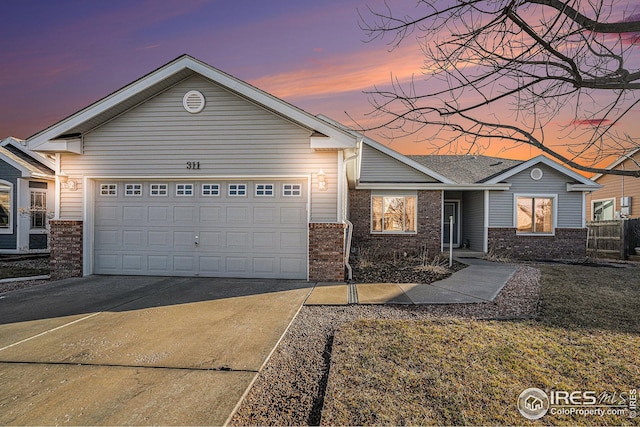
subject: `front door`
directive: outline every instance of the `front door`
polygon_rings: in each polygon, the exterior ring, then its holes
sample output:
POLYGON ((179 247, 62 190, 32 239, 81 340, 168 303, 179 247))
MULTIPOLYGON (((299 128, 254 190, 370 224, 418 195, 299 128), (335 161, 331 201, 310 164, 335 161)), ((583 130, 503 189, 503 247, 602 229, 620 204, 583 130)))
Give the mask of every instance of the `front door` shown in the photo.
POLYGON ((453 217, 454 221, 453 226, 453 247, 460 247, 459 237, 460 233, 460 202, 456 200, 456 201, 444 201, 443 228, 443 240, 444 246, 449 247, 450 243, 450 232, 451 228, 450 221, 450 217, 453 217))

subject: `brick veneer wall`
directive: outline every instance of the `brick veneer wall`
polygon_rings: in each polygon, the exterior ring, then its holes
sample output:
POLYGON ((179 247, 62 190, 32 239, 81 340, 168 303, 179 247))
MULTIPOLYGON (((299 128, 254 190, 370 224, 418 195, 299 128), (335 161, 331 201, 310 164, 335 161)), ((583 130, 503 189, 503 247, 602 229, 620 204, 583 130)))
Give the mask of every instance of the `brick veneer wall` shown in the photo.
POLYGON ((442 191, 418 191, 417 204, 417 234, 371 234, 371 190, 349 190, 349 217, 354 226, 352 244, 353 249, 371 249, 381 256, 387 256, 395 252, 417 253, 425 248, 432 257, 441 253, 442 205, 442 191))
POLYGON ((334 282, 342 282, 345 280, 344 253, 344 244, 345 224, 337 223, 310 223, 309 228, 309 281, 334 282))
POLYGON ((586 250, 587 228, 581 229, 559 228, 555 229, 555 236, 545 236, 517 235, 515 228, 489 228, 488 233, 488 247, 490 251, 495 251, 496 254, 504 254, 512 258, 519 259, 573 259, 586 257, 586 250))
POLYGON ((83 221, 50 220, 50 260, 51 278, 55 280, 73 277, 81 277, 83 274, 83 221))

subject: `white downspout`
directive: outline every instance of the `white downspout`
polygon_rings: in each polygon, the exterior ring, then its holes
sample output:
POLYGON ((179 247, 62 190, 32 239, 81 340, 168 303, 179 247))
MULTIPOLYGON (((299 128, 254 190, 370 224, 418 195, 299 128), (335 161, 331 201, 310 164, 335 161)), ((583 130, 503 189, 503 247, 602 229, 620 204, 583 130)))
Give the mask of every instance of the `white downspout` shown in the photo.
MULTIPOLYGON (((353 228, 353 224, 348 220, 345 214, 344 221, 347 226, 345 229, 345 233, 344 262, 345 267, 347 270, 347 280, 350 281, 352 280, 352 268, 349 263, 350 253, 352 240, 353 228)), ((354 160, 359 157, 359 153, 361 148, 362 138, 359 138, 356 143, 356 154, 353 155, 343 160, 343 166, 345 169, 345 180, 346 178, 346 163, 354 160)), ((348 204, 348 188, 344 191, 347 191, 347 206, 348 204)))
POLYGON ((352 279, 352 268, 349 263, 349 259, 350 255, 351 245, 353 229, 353 225, 348 219, 344 219, 347 226, 345 230, 346 236, 345 234, 344 263, 348 273, 347 278, 350 282, 352 279))

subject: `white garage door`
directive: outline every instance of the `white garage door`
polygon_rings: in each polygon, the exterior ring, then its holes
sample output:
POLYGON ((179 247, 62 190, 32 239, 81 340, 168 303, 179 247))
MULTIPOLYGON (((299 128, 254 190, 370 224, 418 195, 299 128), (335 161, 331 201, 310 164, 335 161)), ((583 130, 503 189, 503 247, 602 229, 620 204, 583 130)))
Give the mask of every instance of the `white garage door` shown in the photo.
POLYGON ((96 183, 94 237, 94 274, 151 275, 307 279, 307 183, 302 180, 294 181, 195 181, 101 181, 96 183))

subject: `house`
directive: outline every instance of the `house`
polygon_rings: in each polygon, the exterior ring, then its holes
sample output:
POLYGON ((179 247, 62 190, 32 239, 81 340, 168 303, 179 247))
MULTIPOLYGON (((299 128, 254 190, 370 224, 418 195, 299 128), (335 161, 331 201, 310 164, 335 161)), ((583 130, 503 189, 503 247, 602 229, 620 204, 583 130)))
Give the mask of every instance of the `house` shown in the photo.
POLYGON ((351 170, 349 202, 350 219, 353 224, 353 246, 403 252, 412 251, 426 251, 435 255, 449 246, 469 248, 474 251, 501 253, 518 259, 552 258, 577 258, 586 256, 587 231, 584 218, 585 194, 600 187, 586 178, 542 155, 526 161, 483 156, 461 155, 439 156, 404 156, 368 138, 364 138, 356 164, 351 170))
POLYGON ((54 187, 55 177, 53 160, 29 150, 24 141, 12 137, 8 137, 0 142, 0 253, 5 254, 48 252, 48 218, 54 204, 54 187))
POLYGON ((493 244, 527 255, 530 246, 547 254, 550 247, 564 257, 584 254, 584 192, 598 186, 543 157, 493 168, 496 173, 478 178, 454 173, 455 165, 428 164, 429 159, 406 157, 327 118, 312 115, 185 54, 115 92, 27 139, 32 150, 56 155, 56 210, 51 225, 52 277, 105 274, 281 278, 326 281, 344 280, 346 224, 353 223, 353 242, 359 245, 384 243, 396 248, 426 245, 433 255, 447 246, 445 216, 456 216, 454 246, 467 241, 470 247, 486 251, 493 244), (530 224, 516 219, 515 206, 529 216, 530 224), (533 222, 533 209, 542 211, 533 222))
MULTIPOLYGON (((601 185, 602 188, 595 190, 587 196, 587 208, 586 217, 588 221, 600 221, 640 217, 640 178, 628 177, 616 175, 610 175, 598 174, 590 178, 595 182, 601 185)), ((640 161, 640 147, 619 158, 606 168, 608 169, 633 170, 638 168, 640 161)))
POLYGON ((343 178, 344 160, 355 152, 356 136, 185 54, 27 139, 32 150, 56 155, 58 205, 51 226, 51 264, 53 277, 104 274, 240 277, 342 280, 346 189, 343 178))

